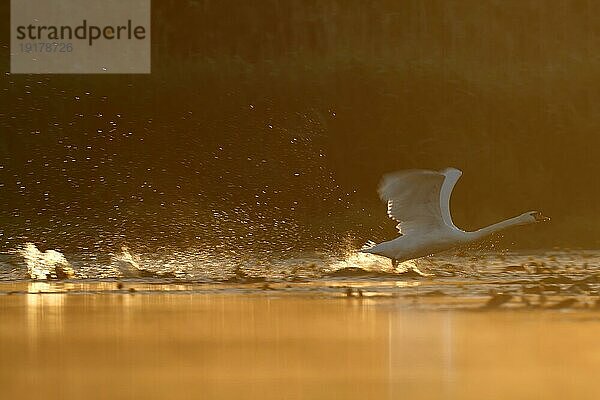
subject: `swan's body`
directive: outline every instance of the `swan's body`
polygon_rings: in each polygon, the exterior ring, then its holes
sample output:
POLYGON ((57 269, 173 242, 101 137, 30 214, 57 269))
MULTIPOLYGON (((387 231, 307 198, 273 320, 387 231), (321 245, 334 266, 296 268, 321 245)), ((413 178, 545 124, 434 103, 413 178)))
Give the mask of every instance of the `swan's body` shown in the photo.
POLYGON ((379 187, 379 195, 388 205, 388 216, 399 222, 397 226, 401 237, 365 248, 359 251, 389 257, 394 266, 399 262, 426 256, 476 241, 494 233, 512 226, 522 225, 549 220, 537 211, 527 212, 518 216, 472 232, 466 232, 456 227, 452 221, 449 204, 452 191, 462 172, 454 168, 448 168, 442 171, 418 170, 401 171, 384 176, 379 187))

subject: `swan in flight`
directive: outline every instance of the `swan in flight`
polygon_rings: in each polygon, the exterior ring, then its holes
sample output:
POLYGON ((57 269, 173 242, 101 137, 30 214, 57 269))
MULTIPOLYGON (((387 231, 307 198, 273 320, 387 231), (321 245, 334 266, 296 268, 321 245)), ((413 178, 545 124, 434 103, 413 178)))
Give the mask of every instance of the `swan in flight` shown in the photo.
POLYGON ((391 258, 394 269, 399 262, 426 256, 479 240, 494 233, 512 226, 522 225, 550 220, 538 211, 531 211, 481 229, 469 233, 454 226, 450 212, 450 199, 453 188, 462 174, 460 170, 453 168, 448 168, 442 171, 420 170, 406 170, 385 175, 380 183, 378 191, 381 199, 387 202, 387 210, 388 216, 398 222, 396 227, 401 235, 395 239, 377 244, 371 243, 359 251, 391 258))

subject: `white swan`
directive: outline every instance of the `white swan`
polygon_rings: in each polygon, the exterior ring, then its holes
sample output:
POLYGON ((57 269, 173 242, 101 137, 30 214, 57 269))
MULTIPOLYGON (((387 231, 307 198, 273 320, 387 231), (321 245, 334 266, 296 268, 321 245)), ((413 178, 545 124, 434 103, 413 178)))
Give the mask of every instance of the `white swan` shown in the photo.
POLYGON ((380 183, 379 192, 381 199, 387 202, 388 216, 398 222, 397 228, 402 236, 395 239, 366 247, 359 251, 391 258, 394 269, 399 262, 422 257, 479 240, 491 234, 512 226, 522 225, 550 220, 538 211, 531 211, 473 232, 466 232, 456 227, 452 221, 449 204, 452 191, 462 172, 454 167, 440 171, 420 170, 407 170, 385 175, 380 183))

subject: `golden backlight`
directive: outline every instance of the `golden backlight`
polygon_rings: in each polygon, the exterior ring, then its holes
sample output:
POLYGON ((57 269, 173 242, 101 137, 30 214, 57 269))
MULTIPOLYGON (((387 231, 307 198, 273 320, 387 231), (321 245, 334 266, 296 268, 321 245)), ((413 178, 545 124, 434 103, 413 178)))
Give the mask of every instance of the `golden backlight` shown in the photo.
MULTIPOLYGON (((230 400, 532 400, 600 399, 600 0, 151 0, 151 74, 11 74, 10 26, 12 1, 0 1, 0 55, 0 400, 230 400), (436 235, 430 216, 440 211, 430 189, 414 183, 420 206, 405 214, 420 222, 423 234, 410 251, 357 253, 366 242, 381 243, 399 236, 377 191, 384 174, 405 169, 443 170, 449 166, 464 172, 449 201, 453 224, 469 232, 517 216, 512 229, 478 242, 437 253, 466 242, 436 235), (523 225, 542 216, 525 210, 543 210, 553 221, 523 225), (396 265, 376 254, 407 261, 396 265)), ((400 188, 387 196, 402 222, 400 188)), ((115 14, 115 25, 132 18, 115 14)), ((116 51, 111 62, 128 58, 116 51)))

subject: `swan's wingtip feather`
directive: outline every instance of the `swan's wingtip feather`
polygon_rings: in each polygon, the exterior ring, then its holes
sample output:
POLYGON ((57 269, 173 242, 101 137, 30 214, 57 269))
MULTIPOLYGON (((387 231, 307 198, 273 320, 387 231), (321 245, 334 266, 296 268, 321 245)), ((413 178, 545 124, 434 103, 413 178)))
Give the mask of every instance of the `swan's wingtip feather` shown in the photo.
POLYGON ((450 175, 455 175, 460 177, 462 175, 462 171, 460 169, 452 167, 448 167, 441 171, 439 171, 443 174, 447 176, 450 175))
POLYGON ((390 200, 392 196, 398 189, 400 187, 407 183, 407 179, 414 178, 438 178, 442 175, 438 171, 422 169, 408 169, 389 173, 383 175, 378 186, 378 192, 381 199, 385 201, 390 200))

